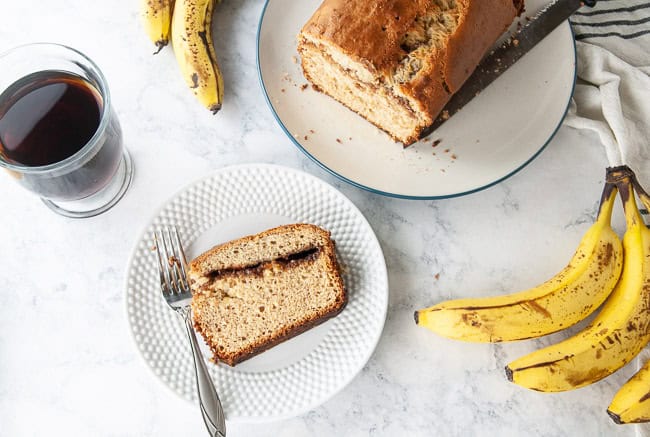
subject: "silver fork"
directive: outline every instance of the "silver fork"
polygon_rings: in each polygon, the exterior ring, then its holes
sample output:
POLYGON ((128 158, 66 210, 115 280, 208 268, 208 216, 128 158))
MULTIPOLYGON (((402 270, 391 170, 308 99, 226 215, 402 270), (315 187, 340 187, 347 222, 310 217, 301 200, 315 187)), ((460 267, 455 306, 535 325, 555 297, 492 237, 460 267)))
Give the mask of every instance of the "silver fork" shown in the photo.
POLYGON ((190 304, 192 295, 187 278, 186 269, 186 259, 176 227, 163 227, 154 233, 154 238, 158 261, 162 294, 170 307, 183 317, 188 337, 190 341, 195 368, 198 395, 201 412, 208 431, 212 437, 226 437, 225 419, 221 403, 202 356, 192 324, 191 309, 190 304))

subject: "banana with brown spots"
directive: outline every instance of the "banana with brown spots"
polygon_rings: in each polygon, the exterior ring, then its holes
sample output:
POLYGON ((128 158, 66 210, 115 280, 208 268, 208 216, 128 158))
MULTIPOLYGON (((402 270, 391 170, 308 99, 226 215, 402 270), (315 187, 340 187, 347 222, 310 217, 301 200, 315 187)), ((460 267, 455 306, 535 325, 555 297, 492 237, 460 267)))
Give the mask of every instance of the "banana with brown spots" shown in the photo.
POLYGON ((608 408, 607 412, 614 422, 618 424, 641 423, 650 422, 650 360, 648 360, 641 369, 624 384, 616 394, 608 408))
POLYGON ((157 48, 156 54, 168 44, 171 31, 171 24, 174 0, 141 0, 141 12, 146 33, 157 48))
POLYGON ((555 276, 537 287, 513 294, 481 298, 470 298, 445 301, 431 307, 415 312, 416 323, 440 335, 454 339, 475 342, 497 342, 518 340, 541 336, 564 329, 584 319, 603 303, 614 288, 620 275, 623 261, 623 249, 619 238, 611 227, 610 221, 617 190, 615 184, 605 184, 597 220, 584 235, 572 259, 566 267, 555 276))
POLYGON ((566 391, 591 384, 613 373, 634 358, 650 340, 650 231, 645 225, 637 207, 632 186, 635 180, 633 173, 627 166, 608 169, 608 182, 616 182, 623 202, 627 228, 623 238, 624 258, 622 275, 614 290, 592 322, 586 328, 575 335, 561 342, 536 351, 514 361, 507 365, 506 372, 509 379, 517 384, 530 389, 546 392, 566 391))
POLYGON ((218 63, 212 40, 211 26, 215 0, 176 0, 174 7, 172 19, 172 44, 177 61, 187 84, 199 101, 213 113, 217 113, 221 108, 224 95, 224 82, 218 63))

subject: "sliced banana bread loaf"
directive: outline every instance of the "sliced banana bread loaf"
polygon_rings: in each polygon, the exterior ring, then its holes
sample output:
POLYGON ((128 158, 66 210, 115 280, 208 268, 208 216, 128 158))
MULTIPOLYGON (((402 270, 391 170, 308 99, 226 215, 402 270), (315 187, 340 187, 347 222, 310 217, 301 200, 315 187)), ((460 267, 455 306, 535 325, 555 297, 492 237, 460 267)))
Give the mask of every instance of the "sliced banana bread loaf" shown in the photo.
POLYGON ((304 74, 317 90, 329 95, 391 135, 394 139, 407 145, 417 141, 421 131, 432 123, 450 98, 471 74, 487 51, 523 10, 523 0, 325 0, 298 34, 298 49, 304 74))

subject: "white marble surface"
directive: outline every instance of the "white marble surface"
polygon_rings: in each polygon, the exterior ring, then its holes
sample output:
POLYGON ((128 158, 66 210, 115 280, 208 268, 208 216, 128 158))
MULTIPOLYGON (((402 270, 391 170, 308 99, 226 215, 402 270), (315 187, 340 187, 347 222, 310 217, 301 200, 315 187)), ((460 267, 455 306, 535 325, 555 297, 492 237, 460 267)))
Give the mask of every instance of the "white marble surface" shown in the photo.
MULTIPOLYGON (((199 410, 161 385, 139 357, 130 337, 124 309, 124 277, 127 258, 135 239, 153 212, 173 191, 216 168, 243 162, 272 162, 303 169, 335 185, 357 205, 373 226, 383 247, 389 271, 390 305, 383 337, 370 361, 351 384, 324 405, 301 417, 263 425, 229 424, 229 436, 509 436, 597 436, 634 435, 634 428, 614 425, 604 411, 617 388, 633 373, 633 364, 594 386, 563 394, 541 394, 519 388, 504 379, 504 364, 541 344, 537 341, 500 345, 473 345, 445 340, 414 326, 413 310, 449 297, 517 290, 544 280, 564 265, 594 216, 604 177, 605 155, 596 138, 564 127, 543 153, 525 169, 498 186, 461 198, 436 201, 404 201, 373 195, 336 180, 302 155, 277 127, 261 95, 255 64, 255 36, 262 0, 226 0, 218 6, 214 33, 228 88, 224 109, 216 117, 199 107, 183 84, 170 49, 154 57, 139 22, 137 0, 1 1, 0 51, 28 41, 54 41, 74 46, 94 59, 106 74, 136 169, 132 188, 116 208, 97 218, 76 221, 56 216, 4 174, 0 175, 3 208, 0 212, 0 436, 204 436, 199 410)), ((617 211, 616 224, 621 231, 621 214, 617 211)))

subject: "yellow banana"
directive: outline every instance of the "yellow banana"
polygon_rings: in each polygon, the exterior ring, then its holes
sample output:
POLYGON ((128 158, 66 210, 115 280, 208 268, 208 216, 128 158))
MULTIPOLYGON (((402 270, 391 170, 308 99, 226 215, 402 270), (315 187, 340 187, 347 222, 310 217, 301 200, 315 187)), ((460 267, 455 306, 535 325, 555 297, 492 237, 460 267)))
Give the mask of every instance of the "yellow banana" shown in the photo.
MULTIPOLYGON (((616 394, 608 408, 607 411, 611 418, 618 424, 650 422, 650 360, 648 360, 641 369, 626 382, 616 394)), ((650 210, 650 197, 641 186, 635 177, 633 183, 638 196, 646 208, 650 210)))
POLYGON ((170 36, 172 16, 174 0, 140 0, 143 19, 146 33, 158 49, 157 54, 162 48, 168 44, 170 36))
POLYGON ((608 408, 607 411, 611 418, 618 424, 650 422, 650 360, 648 360, 640 370, 622 386, 615 396, 608 408))
POLYGON ((211 24, 215 0, 176 0, 172 18, 172 44, 176 58, 186 82, 194 94, 202 104, 214 113, 218 112, 222 106, 224 86, 212 41, 211 24))
POLYGON ((640 215, 631 186, 633 175, 627 167, 608 169, 608 182, 616 182, 623 202, 627 227, 623 238, 624 256, 623 272, 617 285, 599 313, 589 326, 577 334, 559 343, 534 352, 507 364, 506 373, 510 380, 524 387, 545 392, 565 391, 589 385, 611 374, 634 358, 650 340, 650 314, 648 310, 650 303, 650 231, 646 227, 640 215))
POLYGON ((603 192, 598 218, 585 234, 572 259, 567 266, 554 277, 535 288, 503 296, 445 301, 415 313, 416 323, 446 337, 465 341, 484 342, 512 341, 541 336, 566 328, 584 319, 601 305, 614 288, 621 272, 623 256, 621 241, 611 227, 610 221, 617 190, 614 184, 606 184, 603 192))

